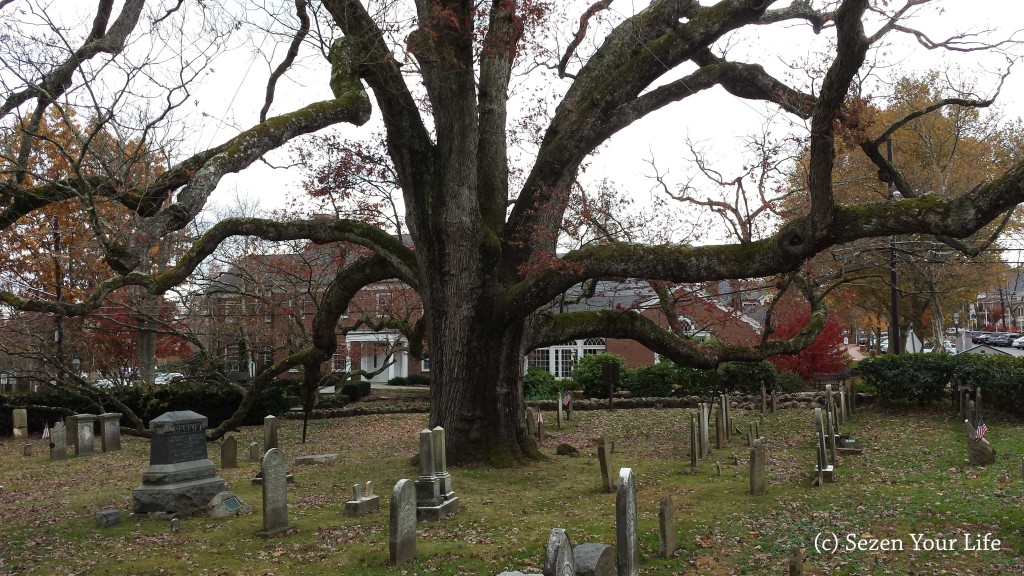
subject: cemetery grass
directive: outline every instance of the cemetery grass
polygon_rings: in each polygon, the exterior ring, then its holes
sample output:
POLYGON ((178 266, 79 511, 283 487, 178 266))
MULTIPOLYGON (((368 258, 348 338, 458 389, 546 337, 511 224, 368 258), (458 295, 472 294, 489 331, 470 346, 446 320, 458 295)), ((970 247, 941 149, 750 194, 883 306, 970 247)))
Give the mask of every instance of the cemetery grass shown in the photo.
MULTIPOLYGON (((505 569, 541 573, 544 545, 552 527, 565 527, 573 543, 614 543, 615 494, 602 494, 596 439, 605 434, 616 443, 609 460, 613 482, 620 467, 631 467, 636 475, 642 574, 783 574, 791 547, 805 547, 810 574, 1024 574, 1021 458, 1024 453, 1024 430, 1019 419, 986 413, 990 439, 999 453, 995 466, 968 468, 962 426, 944 407, 893 409, 867 406, 842 427, 867 446, 864 455, 842 458, 836 470, 837 483, 812 487, 814 444, 811 410, 785 410, 766 416, 761 428, 767 444, 768 495, 748 496, 748 448, 736 433, 727 448, 713 451, 691 475, 688 446, 690 410, 656 409, 577 412, 564 430, 554 430, 554 415, 546 415, 549 435, 540 446, 550 459, 515 469, 452 468, 454 489, 462 504, 459 514, 436 524, 419 523, 416 559, 400 568, 388 567, 388 502, 396 480, 417 477, 412 463, 427 416, 420 414, 366 416, 311 422, 308 443, 300 445, 301 421, 281 420, 281 445, 296 482, 288 487, 290 533, 268 540, 254 535, 262 526, 260 489, 249 484, 257 465, 246 461, 247 443, 261 439, 262 428, 245 428, 239 434, 239 468, 217 472, 255 512, 230 519, 189 518, 172 534, 167 521, 130 520, 131 493, 149 459, 147 442, 125 436, 122 451, 49 463, 44 442, 33 438, 34 456, 22 457, 23 441, 0 441, 0 531, 0 574, 206 574, 211 575, 368 574, 497 574, 505 569), (667 493, 673 496, 679 551, 669 560, 658 556, 657 501, 667 493), (816 552, 813 543, 818 533, 836 534, 843 548, 850 533, 863 540, 902 541, 904 550, 816 552), (382 499, 380 511, 361 518, 347 518, 342 511, 354 483, 373 480, 382 499), (911 533, 958 540, 956 551, 914 551, 911 533), (989 533, 1002 541, 1000 551, 964 551, 964 535, 989 533), (95 510, 120 507, 125 521, 118 527, 101 530, 92 525, 95 510), (339 462, 329 466, 295 467, 295 456, 339 452, 339 462), (581 449, 580 458, 553 455, 562 441, 581 449)), ((733 418, 742 430, 759 415, 736 409, 733 418)), ((209 445, 211 458, 219 465, 219 446, 209 445)))

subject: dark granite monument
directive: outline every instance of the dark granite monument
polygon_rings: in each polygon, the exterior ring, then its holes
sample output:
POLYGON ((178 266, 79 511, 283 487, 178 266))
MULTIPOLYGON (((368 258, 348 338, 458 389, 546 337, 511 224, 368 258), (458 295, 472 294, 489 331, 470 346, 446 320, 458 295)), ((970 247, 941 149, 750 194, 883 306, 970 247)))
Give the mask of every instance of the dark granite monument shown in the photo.
POLYGON ((142 484, 132 490, 133 512, 138 513, 162 512, 180 514, 205 514, 208 505, 215 495, 228 489, 225 481, 216 476, 214 463, 208 458, 206 439, 207 418, 192 411, 167 412, 150 422, 151 439, 150 454, 150 464, 143 472, 142 484))

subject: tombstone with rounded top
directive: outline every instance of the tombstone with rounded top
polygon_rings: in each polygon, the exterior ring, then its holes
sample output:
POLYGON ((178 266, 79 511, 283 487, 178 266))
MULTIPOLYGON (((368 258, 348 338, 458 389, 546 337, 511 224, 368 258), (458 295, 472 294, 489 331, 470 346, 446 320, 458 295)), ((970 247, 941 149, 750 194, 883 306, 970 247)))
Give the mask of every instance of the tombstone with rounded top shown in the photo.
POLYGON ((94 424, 97 416, 89 414, 77 414, 67 418, 68 423, 74 438, 76 456, 91 456, 94 452, 94 424))
POLYGON ((101 448, 103 452, 109 452, 121 450, 121 434, 120 425, 121 413, 105 413, 99 415, 97 418, 100 423, 101 431, 101 448))
POLYGON ((560 528, 554 528, 551 533, 546 545, 543 576, 575 576, 576 570, 572 547, 569 538, 564 529, 560 528))
POLYGON ((389 545, 389 564, 397 566, 403 564, 414 558, 416 554, 416 526, 417 514, 416 489, 413 481, 402 479, 394 486, 390 508, 389 545))
POLYGON ((50 431, 50 461, 66 460, 67 456, 67 442, 65 425, 61 422, 57 422, 50 431))
POLYGON ((272 448, 279 448, 277 418, 271 415, 267 415, 264 420, 264 436, 263 451, 264 453, 272 448))
POLYGON ((17 408, 12 411, 13 423, 13 434, 15 439, 23 439, 28 437, 27 410, 22 408, 17 408))
POLYGON ((221 445, 221 469, 230 469, 237 468, 237 439, 232 435, 228 435, 223 441, 221 445))
POLYGON ((287 484, 284 457, 277 448, 271 448, 264 456, 261 464, 263 503, 263 515, 264 529, 256 534, 262 537, 271 537, 288 530, 287 493, 287 484))

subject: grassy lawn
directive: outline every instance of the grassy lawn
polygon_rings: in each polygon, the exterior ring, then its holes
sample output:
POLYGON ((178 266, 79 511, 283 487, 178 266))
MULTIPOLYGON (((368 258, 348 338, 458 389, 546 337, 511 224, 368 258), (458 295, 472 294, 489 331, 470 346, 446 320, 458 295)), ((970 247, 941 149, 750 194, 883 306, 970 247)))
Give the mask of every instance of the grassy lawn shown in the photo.
MULTIPOLYGON (((788 410, 766 417, 762 428, 768 447, 769 493, 761 497, 748 496, 747 450, 740 436, 704 460, 697 475, 689 474, 689 414, 694 411, 659 409, 577 412, 564 431, 551 430, 542 447, 549 460, 517 469, 458 468, 450 470, 462 507, 458 515, 437 524, 419 524, 417 560, 398 568, 388 567, 387 520, 391 489, 399 478, 415 479, 416 471, 410 464, 427 417, 421 414, 370 416, 311 422, 310 442, 299 444, 301 421, 282 421, 281 444, 296 482, 289 486, 289 519, 295 531, 268 541, 254 535, 262 526, 260 489, 249 484, 258 465, 244 461, 247 443, 261 438, 262 429, 247 428, 238 436, 241 468, 218 472, 255 513, 229 519, 194 518, 182 520, 183 529, 172 534, 166 521, 130 521, 131 494, 148 462, 148 443, 125 436, 121 452, 51 463, 42 440, 34 439, 35 456, 22 457, 23 442, 0 441, 0 574, 212 574, 440 574, 495 575, 504 570, 541 571, 544 544, 552 527, 565 527, 573 543, 598 542, 614 544, 614 494, 602 494, 595 442, 602 433, 616 440, 610 468, 633 467, 637 483, 642 574, 783 574, 791 546, 805 547, 812 574, 1024 574, 1024 513, 1022 507, 1024 436, 1020 421, 986 413, 990 439, 999 452, 997 463, 985 469, 967 467, 962 425, 944 409, 895 411, 868 407, 842 427, 868 447, 863 455, 844 458, 837 468, 837 482, 820 488, 811 486, 814 443, 810 410, 788 410), (657 500, 668 493, 673 496, 679 548, 676 558, 658 559, 657 500), (342 512, 353 483, 373 480, 382 496, 382 510, 364 518, 348 518, 342 512), (817 552, 813 544, 818 533, 835 534, 843 548, 848 538, 902 540, 904 550, 817 552), (122 526, 100 531, 93 526, 93 512, 109 506, 125 510, 122 526), (955 551, 915 551, 911 533, 955 541, 955 551), (965 551, 964 535, 987 534, 1002 541, 999 551, 965 551), (326 467, 291 466, 295 456, 340 452, 340 462, 326 467), (554 456, 556 446, 565 441, 582 450, 579 458, 554 456)), ((759 415, 736 410, 734 417, 742 430, 759 415)), ((219 462, 219 447, 210 445, 211 459, 219 462)))

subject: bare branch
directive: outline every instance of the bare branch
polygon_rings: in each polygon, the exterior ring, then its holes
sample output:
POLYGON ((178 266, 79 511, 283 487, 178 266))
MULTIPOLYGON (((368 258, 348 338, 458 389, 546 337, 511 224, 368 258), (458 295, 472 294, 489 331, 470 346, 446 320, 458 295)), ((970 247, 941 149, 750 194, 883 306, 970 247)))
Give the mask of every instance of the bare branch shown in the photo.
POLYGON ((260 112, 260 122, 264 121, 274 98, 275 87, 278 81, 287 71, 291 66, 298 54, 300 46, 308 33, 310 28, 310 19, 307 10, 307 0, 295 0, 296 10, 300 25, 290 44, 284 59, 278 67, 274 70, 269 79, 266 91, 265 102, 260 112))
POLYGON ((608 8, 613 0, 600 0, 588 8, 579 19, 579 24, 578 29, 572 40, 567 47, 557 66, 559 77, 563 78, 567 77, 575 79, 575 75, 566 72, 566 68, 571 58, 579 44, 584 40, 589 24, 591 18, 599 12, 608 8))

